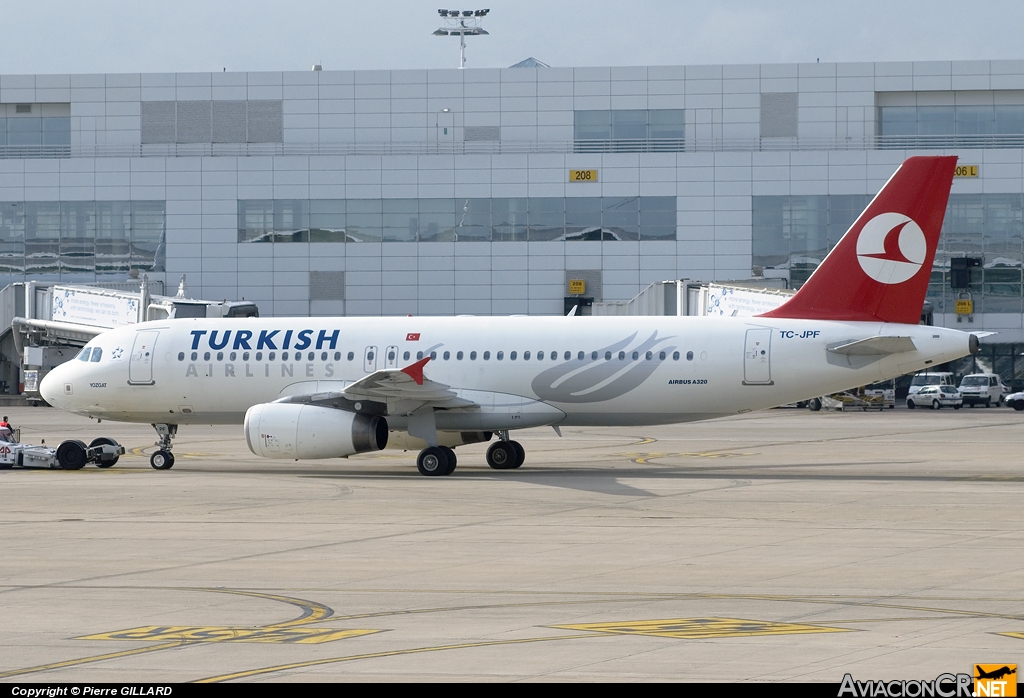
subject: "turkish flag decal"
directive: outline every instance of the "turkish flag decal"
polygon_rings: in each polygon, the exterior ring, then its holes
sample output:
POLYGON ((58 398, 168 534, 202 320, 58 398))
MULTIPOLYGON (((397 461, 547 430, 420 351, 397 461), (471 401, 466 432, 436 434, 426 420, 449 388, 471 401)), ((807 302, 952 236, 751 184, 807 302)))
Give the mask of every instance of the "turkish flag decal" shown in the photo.
POLYGON ((419 341, 420 337, 420 333, 407 333, 406 340, 407 341, 419 341))

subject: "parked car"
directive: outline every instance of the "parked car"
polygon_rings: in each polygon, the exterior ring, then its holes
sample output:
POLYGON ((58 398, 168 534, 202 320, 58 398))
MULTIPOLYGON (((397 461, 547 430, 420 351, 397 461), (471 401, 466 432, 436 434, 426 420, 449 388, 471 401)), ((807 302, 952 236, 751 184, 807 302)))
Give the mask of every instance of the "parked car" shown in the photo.
POLYGON ((1005 401, 1007 405, 1018 411, 1024 411, 1024 392, 1017 392, 1006 396, 1005 401))
POLYGON ((963 399, 956 387, 944 385, 933 385, 923 387, 914 394, 908 395, 907 406, 910 410, 919 407, 930 407, 937 410, 943 407, 952 407, 959 410, 963 404, 963 399))
POLYGON ((994 405, 999 406, 1010 391, 1002 382, 999 375, 990 373, 964 375, 959 387, 964 403, 973 406, 977 404, 983 404, 987 407, 994 405))

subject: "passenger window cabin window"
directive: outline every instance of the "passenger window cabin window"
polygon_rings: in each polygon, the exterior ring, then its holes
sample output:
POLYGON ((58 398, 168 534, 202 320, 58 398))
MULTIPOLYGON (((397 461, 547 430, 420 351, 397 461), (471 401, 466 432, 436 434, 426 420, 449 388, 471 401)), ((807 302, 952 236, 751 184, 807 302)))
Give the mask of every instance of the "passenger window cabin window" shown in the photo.
POLYGON ((511 361, 515 361, 517 357, 517 352, 515 351, 511 351, 509 357, 511 361))
POLYGON ((255 360, 257 361, 261 361, 263 357, 263 356, 262 352, 256 352, 255 356, 255 360))
POLYGON ((410 353, 409 351, 405 351, 403 355, 403 360, 408 361, 410 358, 410 353))
POLYGON ((430 354, 431 361, 432 360, 436 360, 437 356, 437 352, 436 351, 432 351, 430 354))
POLYGON ((551 354, 551 358, 554 362, 558 360, 558 352, 556 351, 552 351, 551 354))
POLYGON ((340 361, 341 357, 341 352, 335 352, 333 357, 334 359, 334 361, 340 361))
POLYGON ((637 360, 639 357, 639 352, 635 351, 633 352, 632 353, 632 360, 637 360))
POLYGON ((598 353, 597 351, 593 351, 591 355, 591 360, 597 360, 598 358, 598 353))
POLYGON ((374 361, 375 357, 375 353, 371 351, 372 352, 367 352, 366 357, 367 361, 374 361))
POLYGON ((449 360, 450 356, 450 352, 449 351, 445 351, 443 354, 443 358, 445 361, 449 360))
MULTIPOLYGON (((348 352, 347 356, 347 360, 349 361, 353 361, 354 359, 354 352, 348 352)), ((271 361, 273 357, 273 355, 272 354, 271 357, 271 361)))
POLYGON ((565 351, 563 357, 565 361, 571 360, 571 352, 569 351, 565 351))
POLYGON ((496 360, 500 361, 503 360, 504 356, 504 352, 499 350, 496 354, 496 360))
POLYGON ((645 356, 646 360, 652 360, 653 356, 653 352, 649 351, 647 351, 645 356))
POLYGON ((585 352, 583 351, 579 351, 577 356, 577 360, 584 360, 585 356, 585 352))
POLYGON ((224 353, 222 352, 218 352, 217 355, 217 361, 223 361, 224 355, 224 353))
MULTIPOLYGON (((312 352, 308 352, 307 359, 309 361, 313 361, 315 358, 315 352, 310 351, 312 352)), ((301 358, 301 354, 297 354, 297 358, 301 358)))
POLYGON ((237 356, 236 352, 231 352, 229 356, 229 357, 231 361, 235 361, 237 356))
POLYGON ((523 360, 529 360, 530 358, 530 353, 529 351, 525 351, 523 354, 523 360))
POLYGON ((388 355, 388 359, 389 363, 394 361, 396 357, 396 353, 393 351, 389 351, 388 355))
POLYGON ((180 361, 184 361, 185 356, 184 352, 179 352, 178 356, 178 360, 180 361))
POLYGON ((418 351, 416 357, 417 355, 417 360, 422 360, 424 355, 422 351, 418 351))
POLYGON ((477 352, 475 351, 471 351, 469 356, 470 360, 476 360, 477 356, 477 352))
POLYGON ((537 354, 537 360, 543 360, 544 358, 544 351, 538 351, 537 354))
POLYGON ((611 360, 612 356, 611 352, 610 351, 606 351, 605 354, 605 360, 611 360))
POLYGON ((326 352, 322 352, 321 357, 321 361, 327 361, 328 357, 328 353, 326 352))
POLYGON ((620 351, 618 354, 618 358, 621 362, 621 360, 625 360, 625 353, 624 351, 620 351))
MULTIPOLYGON (((686 359, 689 361, 693 361, 694 354, 692 351, 688 351, 686 355, 686 359)), ((678 352, 676 352, 676 356, 678 356, 678 352)))
POLYGON ((464 355, 463 351, 458 351, 456 355, 456 359, 461 361, 464 357, 464 355))
POLYGON ((196 352, 192 352, 190 357, 192 361, 196 361, 198 357, 198 353, 196 352))
POLYGON ((209 352, 205 352, 204 355, 204 361, 209 361, 211 357, 211 353, 209 352))
POLYGON ((490 359, 490 353, 489 351, 485 351, 483 354, 483 357, 482 357, 485 361, 490 359))
POLYGON ((244 352, 242 355, 243 362, 244 361, 248 361, 250 356, 249 352, 244 352))
POLYGON ((274 361, 275 359, 276 353, 274 352, 269 352, 268 357, 268 361, 274 361))
POLYGON ((287 352, 283 352, 282 355, 282 361, 287 361, 289 356, 289 353, 287 352))
POLYGON ((659 355, 659 359, 661 360, 665 360, 666 358, 666 352, 662 351, 661 351, 659 355))

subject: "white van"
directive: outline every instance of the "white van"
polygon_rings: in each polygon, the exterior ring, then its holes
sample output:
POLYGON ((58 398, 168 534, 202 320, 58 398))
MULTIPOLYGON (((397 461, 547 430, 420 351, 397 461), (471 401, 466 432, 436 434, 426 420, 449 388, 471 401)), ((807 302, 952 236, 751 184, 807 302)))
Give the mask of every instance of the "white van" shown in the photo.
POLYGON ((908 394, 913 395, 926 386, 956 386, 954 374, 950 372, 923 372, 914 375, 909 390, 908 394))
POLYGON ((959 388, 965 405, 973 406, 977 404, 983 404, 987 407, 993 404, 1000 407, 1005 395, 1009 393, 1008 388, 1003 384, 999 375, 988 373, 964 375, 959 388))

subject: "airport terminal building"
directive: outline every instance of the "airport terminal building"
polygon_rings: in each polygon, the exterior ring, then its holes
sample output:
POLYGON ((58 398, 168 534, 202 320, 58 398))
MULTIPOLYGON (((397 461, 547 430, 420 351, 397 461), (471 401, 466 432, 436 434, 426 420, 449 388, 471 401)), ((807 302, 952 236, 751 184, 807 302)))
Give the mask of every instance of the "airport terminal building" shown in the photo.
POLYGON ((133 268, 174 288, 183 272, 195 297, 254 300, 264 315, 561 314, 573 280, 587 282, 582 295, 598 302, 628 300, 650 283, 667 279, 722 281, 764 277, 798 288, 905 157, 926 152, 960 156, 929 296, 935 324, 999 332, 986 340, 993 367, 1008 379, 1024 376, 1022 264, 1024 257, 1024 61, 942 62, 588 68, 514 67, 508 69, 0 76, 0 285, 27 280, 75 282, 122 281, 133 268), (972 314, 956 314, 956 301, 970 299, 972 314))

